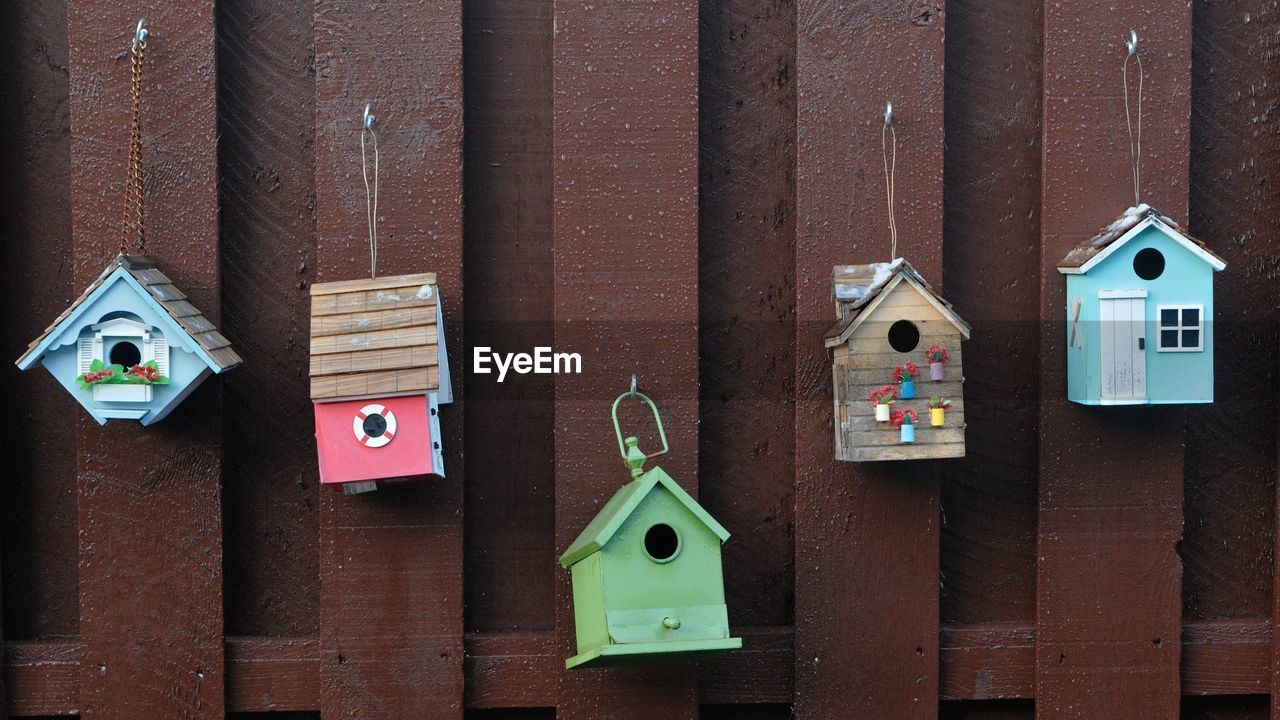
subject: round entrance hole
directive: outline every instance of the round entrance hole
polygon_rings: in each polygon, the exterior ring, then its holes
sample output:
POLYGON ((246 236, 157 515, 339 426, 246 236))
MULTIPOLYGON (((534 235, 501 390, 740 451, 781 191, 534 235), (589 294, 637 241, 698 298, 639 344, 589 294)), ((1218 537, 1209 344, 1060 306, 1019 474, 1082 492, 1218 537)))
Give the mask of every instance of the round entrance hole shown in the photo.
POLYGON ((1159 250, 1152 248, 1144 248, 1136 254, 1133 261, 1134 271, 1139 277, 1145 280, 1153 280, 1159 278, 1165 270, 1165 259, 1159 250))
POLYGON ((109 363, 121 365, 127 369, 128 368, 141 363, 141 353, 139 347, 132 342, 126 341, 122 341, 116 343, 112 348, 109 355, 109 363))
POLYGON ((673 527, 664 523, 659 523, 650 527, 646 532, 644 538, 644 545, 645 551, 650 558, 656 562, 662 563, 669 562, 678 554, 680 547, 680 537, 673 527))
POLYGON ((377 438, 381 437, 386 433, 387 427, 387 421, 382 415, 374 413, 369 415, 363 420, 362 427, 366 435, 372 438, 377 438))
POLYGON ((891 325, 888 332, 888 339, 892 348, 901 353, 907 353, 916 349, 920 340, 920 332, 915 324, 907 320, 898 320, 891 325))

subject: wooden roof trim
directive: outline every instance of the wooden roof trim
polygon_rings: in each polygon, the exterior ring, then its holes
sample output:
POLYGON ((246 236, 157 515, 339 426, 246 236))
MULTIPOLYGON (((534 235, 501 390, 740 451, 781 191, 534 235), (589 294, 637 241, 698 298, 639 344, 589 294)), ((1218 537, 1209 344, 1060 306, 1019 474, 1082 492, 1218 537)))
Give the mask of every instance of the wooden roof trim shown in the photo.
POLYGON ((319 283, 313 284, 310 289, 310 295, 314 296, 396 288, 437 284, 437 277, 435 273, 415 274, 319 283))
POLYGON ((895 274, 890 280, 871 287, 868 293, 874 295, 868 299, 864 298, 861 305, 851 309, 848 317, 838 322, 829 329, 824 338, 825 347, 832 348, 847 342, 854 330, 868 317, 873 314, 883 301, 904 279, 959 331, 966 340, 970 338, 972 328, 954 310, 950 304, 936 293, 929 284, 907 261, 898 259, 895 274))
POLYGON ((1146 229, 1154 226, 1218 272, 1226 268, 1225 260, 1209 249, 1205 243, 1193 237, 1173 220, 1147 205, 1143 204, 1131 208, 1101 231, 1071 250, 1056 267, 1061 274, 1085 274, 1146 229))

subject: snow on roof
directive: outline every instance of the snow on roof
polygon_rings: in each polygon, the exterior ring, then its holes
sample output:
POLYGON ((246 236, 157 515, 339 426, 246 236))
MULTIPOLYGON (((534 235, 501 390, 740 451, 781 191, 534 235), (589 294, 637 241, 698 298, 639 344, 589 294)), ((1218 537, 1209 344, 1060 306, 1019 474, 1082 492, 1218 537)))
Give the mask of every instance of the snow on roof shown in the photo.
POLYGON ((1226 264, 1204 244, 1191 236, 1171 218, 1160 213, 1145 203, 1129 208, 1114 221, 1086 241, 1073 248, 1058 265, 1059 270, 1071 270, 1082 268, 1148 218, 1153 218, 1158 222, 1200 248, 1204 253, 1220 263, 1226 264))

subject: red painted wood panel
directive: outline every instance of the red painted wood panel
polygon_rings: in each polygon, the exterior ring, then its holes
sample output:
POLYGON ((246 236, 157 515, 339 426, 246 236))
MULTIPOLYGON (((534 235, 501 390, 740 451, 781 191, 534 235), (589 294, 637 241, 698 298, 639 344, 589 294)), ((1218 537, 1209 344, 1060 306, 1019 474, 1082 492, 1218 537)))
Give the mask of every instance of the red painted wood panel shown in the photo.
POLYGON ((1157 7, 1137 2, 1090 2, 1045 6, 1042 270, 1039 552, 1037 612, 1037 716, 1045 718, 1169 718, 1178 716, 1182 567, 1175 548, 1182 535, 1184 409, 1177 407, 1133 408, 1087 408, 1067 403, 1065 365, 1065 281, 1055 268, 1064 255, 1133 204, 1121 88, 1122 43, 1132 26, 1140 34, 1147 77, 1144 116, 1143 199, 1175 219, 1187 218, 1190 120, 1191 12, 1187 5, 1157 7))
MULTIPOLYGON (((673 0, 659 4, 616 1, 594 4, 557 0, 554 4, 554 115, 555 341, 558 350, 583 354, 583 375, 558 376, 555 389, 556 549, 562 552, 616 490, 630 479, 619 459, 608 409, 634 372, 660 408, 672 452, 656 462, 693 495, 698 489, 698 257, 697 253, 698 5, 694 0, 673 0)), ((696 718, 698 711, 696 671, 690 664, 668 667, 559 671, 558 718, 696 718)), ((576 653, 568 571, 559 571, 557 582, 557 646, 564 658, 576 653)), ((649 449, 657 448, 650 421, 641 412, 626 412, 624 421, 649 449)))
MULTIPOLYGON (((369 277, 364 188, 360 160, 361 112, 366 101, 373 102, 380 152, 380 274, 438 272, 449 349, 461 371, 462 325, 461 148, 461 5, 453 0, 423 0, 394 7, 322 1, 315 3, 316 101, 315 110, 316 282, 369 277)), ((459 718, 462 712, 462 445, 462 384, 460 371, 454 375, 455 403, 440 409, 447 478, 389 485, 371 494, 347 496, 325 490, 320 493, 320 569, 321 713, 324 718, 394 717, 459 718)))
POLYGON ((796 715, 805 718, 828 717, 832 697, 844 697, 852 717, 932 718, 937 716, 939 580, 939 463, 844 463, 833 460, 831 364, 821 336, 836 319, 832 303, 832 265, 891 260, 881 148, 882 117, 886 100, 894 102, 898 139, 897 180, 899 251, 936 286, 942 284, 943 3, 798 1, 797 316, 796 349, 796 715))
MULTIPOLYGON (((79 510, 80 714, 82 718, 170 717, 223 718, 223 656, 220 387, 216 379, 208 381, 166 420, 149 428, 123 420, 100 427, 79 409, 65 417, 67 438, 75 426, 79 510)), ((88 0, 68 2, 71 139, 71 202, 75 287, 88 285, 117 250, 130 115, 128 51, 137 19, 146 16, 151 28, 143 85, 143 137, 147 209, 147 251, 211 321, 217 323, 220 311, 214 24, 213 2, 121 4, 88 0)), ((62 307, 42 309, 51 317, 62 307)))

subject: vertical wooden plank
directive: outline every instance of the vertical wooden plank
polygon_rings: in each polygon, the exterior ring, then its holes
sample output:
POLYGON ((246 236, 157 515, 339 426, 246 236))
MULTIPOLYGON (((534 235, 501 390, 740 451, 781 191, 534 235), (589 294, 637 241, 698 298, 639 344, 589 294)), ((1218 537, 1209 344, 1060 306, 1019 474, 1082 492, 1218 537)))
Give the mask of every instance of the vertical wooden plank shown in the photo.
MULTIPOLYGON (((491 347, 496 352, 526 352, 533 347, 553 345, 552 110, 552 0, 478 0, 464 5, 464 59, 466 118, 464 186, 467 347, 491 347)), ((499 385, 489 376, 469 377, 466 441, 474 447, 502 447, 504 452, 476 453, 468 458, 466 485, 466 627, 469 632, 554 629, 557 567, 548 560, 554 547, 554 377, 526 375, 499 385)))
MULTIPOLYGON (((317 279, 321 282, 369 276, 364 190, 360 160, 360 119, 364 103, 372 100, 381 154, 380 235, 379 266, 382 274, 434 271, 439 275, 449 347, 461 369, 462 283, 461 192, 461 4, 455 0, 420 0, 391 8, 346 0, 317 0, 315 7, 316 75, 316 177, 317 279)), ((321 715, 325 718, 460 718, 462 713, 462 391, 461 373, 454 373, 455 402, 441 410, 447 478, 388 486, 374 493, 348 497, 324 490, 320 508, 321 568, 320 626, 322 657, 321 715)))
POLYGON ((1156 6, 1137 0, 1086 0, 1068 5, 1045 3, 1044 132, 1042 161, 1040 486, 1039 501, 1036 685, 1039 718, 1174 718, 1179 712, 1181 565, 1175 548, 1182 535, 1184 409, 1176 407, 1130 408, 1085 408, 1066 401, 1065 342, 1065 282, 1055 268, 1066 253, 1133 204, 1121 80, 1122 42, 1132 27, 1140 34, 1147 80, 1144 113, 1143 199, 1174 218, 1185 219, 1188 211, 1191 9, 1189 3, 1156 6))
MULTIPOLYGON (((1280 56, 1275 49, 1280 7, 1274 0, 1251 0, 1226 7, 1210 3, 1193 4, 1191 159, 1189 229, 1224 258, 1229 266, 1216 280, 1214 328, 1218 379, 1214 404, 1188 409, 1184 496, 1185 536, 1178 549, 1183 562, 1184 628, 1197 620, 1229 617, 1276 618, 1276 534, 1276 414, 1280 404, 1276 359, 1280 338, 1275 331, 1278 310, 1275 271, 1280 225, 1280 188, 1272 181, 1280 172, 1280 129, 1263 109, 1280 103, 1280 56)), ((1274 659, 1269 713, 1277 717, 1274 659)), ((1184 692, 1190 682, 1183 659, 1184 692)))
MULTIPOLYGON (((556 548, 562 551, 628 478, 620 461, 609 420, 609 404, 635 373, 660 407, 672 450, 660 463, 690 493, 697 493, 698 441, 698 333, 697 177, 698 3, 694 0, 671 0, 658 4, 621 0, 595 4, 555 0, 553 146, 556 350, 583 354, 583 375, 556 378, 556 548)), ((696 670, 692 665, 565 671, 560 663, 557 718, 696 718, 698 713, 696 670)), ((561 570, 557 586, 557 646, 563 658, 576 653, 569 575, 561 570)), ((632 425, 651 423, 637 412, 628 417, 632 425)), ((652 431, 639 430, 643 443, 652 448, 652 431)))
MULTIPOLYGON (((221 503, 221 404, 218 380, 208 381, 164 422, 148 429, 124 420, 100 427, 77 409, 76 442, 78 492, 80 631, 82 642, 80 716, 85 719, 159 717, 222 718, 224 707, 221 503)), ((142 121, 147 203, 147 248, 179 288, 216 324, 219 314, 218 217, 214 19, 212 2, 167 3, 153 0, 127 5, 99 0, 72 0, 68 5, 71 142, 71 206, 76 288, 89 284, 117 249, 130 114, 128 49, 137 19, 146 17, 153 33, 146 59, 142 121)))
POLYGON ((796 716, 803 718, 828 717, 833 698, 841 698, 851 718, 936 718, 938 689, 939 477, 936 463, 846 463, 833 460, 831 363, 822 343, 823 332, 835 321, 831 284, 832 264, 891 260, 881 152, 882 118, 885 100, 893 100, 898 134, 897 223, 900 230, 899 254, 908 258, 935 286, 942 281, 943 66, 943 1, 920 3, 798 0, 797 316, 796 349, 796 716))
POLYGON ((315 636, 319 626, 319 533, 314 425, 310 411, 308 367, 309 282, 314 274, 314 103, 312 2, 250 0, 218 5, 218 59, 223 291, 224 321, 220 327, 246 363, 223 381, 226 424, 224 441, 225 613, 228 636, 315 636))
POLYGON ((1029 628, 1035 620, 1037 476, 1039 457, 1038 415, 1040 306, 1039 284, 1010 278, 1034 278, 1039 274, 1042 8, 1039 2, 994 4, 972 0, 954 1, 947 6, 946 166, 944 182, 946 294, 974 329, 964 352, 966 457, 942 470, 941 617, 943 623, 1011 622, 1029 628))

